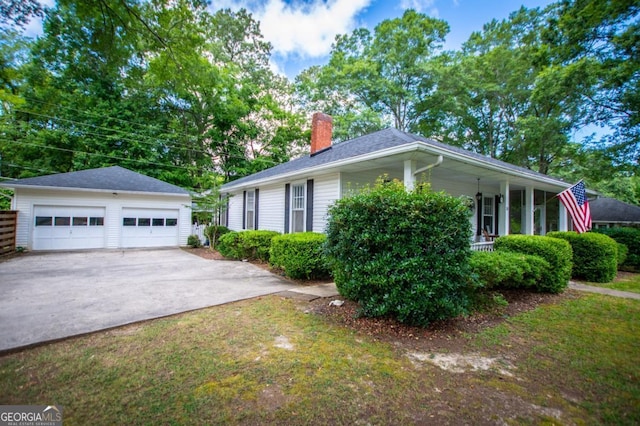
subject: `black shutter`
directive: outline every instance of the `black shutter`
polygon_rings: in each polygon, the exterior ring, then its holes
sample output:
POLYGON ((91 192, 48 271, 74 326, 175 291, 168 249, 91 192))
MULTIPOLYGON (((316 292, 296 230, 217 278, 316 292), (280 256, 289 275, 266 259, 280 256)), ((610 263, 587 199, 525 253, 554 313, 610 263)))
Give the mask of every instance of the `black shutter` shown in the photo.
POLYGON ((499 225, 499 213, 500 201, 500 197, 501 196, 497 195, 495 196, 494 207, 495 227, 493 233, 494 235, 498 235, 499 225))
POLYGON ((225 194, 226 199, 225 204, 225 217, 226 215, 225 226, 228 227, 229 227, 229 199, 228 194, 225 194))
POLYGON ((259 200, 259 189, 255 188, 254 203, 254 229, 257 230, 259 229, 258 226, 259 200))
POLYGON ((482 196, 481 198, 477 203, 477 226, 476 235, 478 236, 482 235, 482 213, 483 201, 482 196))
POLYGON ((290 184, 286 184, 285 187, 285 200, 284 207, 285 205, 284 218, 284 234, 289 233, 290 219, 290 184))
POLYGON ((246 212, 247 196, 246 191, 243 191, 243 202, 242 221, 242 228, 243 230, 246 229, 246 212))
POLYGON ((306 187, 307 187, 306 200, 306 231, 310 233, 313 229, 313 207, 314 187, 314 183, 313 179, 308 179, 306 187))

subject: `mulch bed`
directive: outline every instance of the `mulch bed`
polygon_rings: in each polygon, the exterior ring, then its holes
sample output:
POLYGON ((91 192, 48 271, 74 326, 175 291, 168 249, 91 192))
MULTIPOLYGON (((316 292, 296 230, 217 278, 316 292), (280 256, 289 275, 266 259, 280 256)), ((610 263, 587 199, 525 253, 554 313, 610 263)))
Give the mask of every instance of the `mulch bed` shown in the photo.
MULTIPOLYGON (((444 350, 459 351, 467 342, 465 335, 477 333, 484 329, 497 325, 511 317, 534 309, 540 305, 558 303, 564 300, 581 297, 578 292, 568 290, 561 294, 534 293, 520 290, 499 290, 509 305, 482 312, 475 312, 470 315, 432 323, 426 328, 405 325, 390 317, 372 318, 359 316, 359 305, 355 302, 338 297, 330 298, 319 298, 308 302, 305 310, 322 316, 332 323, 349 328, 378 340, 407 348, 426 351, 431 350, 444 350), (329 302, 336 299, 344 300, 343 306, 330 306, 329 302)), ((226 260, 217 251, 206 248, 184 248, 185 251, 210 260, 226 260)), ((301 285, 312 285, 333 282, 329 279, 315 281, 289 280, 301 285)), ((282 275, 263 262, 252 262, 253 264, 271 272, 282 275)))

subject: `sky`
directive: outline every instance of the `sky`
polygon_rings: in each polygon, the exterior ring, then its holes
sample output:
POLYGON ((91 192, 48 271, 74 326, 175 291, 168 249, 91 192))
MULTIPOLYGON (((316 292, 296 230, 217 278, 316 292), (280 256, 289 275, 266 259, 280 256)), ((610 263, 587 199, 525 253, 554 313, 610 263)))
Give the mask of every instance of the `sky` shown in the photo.
MULTIPOLYGON (((406 9, 412 8, 429 16, 445 20, 450 25, 450 31, 446 38, 444 48, 448 50, 458 49, 469 37, 472 32, 481 30, 483 25, 493 19, 502 20, 522 6, 529 8, 544 7, 553 1, 549 0, 347 0, 212 0, 209 7, 212 12, 221 8, 229 8, 233 10, 244 8, 258 21, 264 38, 272 44, 272 68, 292 80, 303 70, 313 65, 322 65, 327 62, 332 43, 337 35, 351 33, 354 29, 363 27, 373 30, 381 21, 400 17, 406 9)), ((33 20, 26 29, 25 35, 36 36, 42 32, 41 21, 33 20)), ((41 0, 42 4, 52 6, 53 0, 41 0)))

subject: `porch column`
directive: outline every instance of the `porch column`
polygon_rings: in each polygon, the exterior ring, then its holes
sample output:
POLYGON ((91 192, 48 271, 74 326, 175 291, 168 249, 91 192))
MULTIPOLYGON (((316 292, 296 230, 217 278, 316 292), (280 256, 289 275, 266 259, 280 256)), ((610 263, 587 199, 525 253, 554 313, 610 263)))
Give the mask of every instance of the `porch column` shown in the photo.
POLYGON ((563 203, 559 201, 559 215, 558 230, 562 232, 567 231, 568 231, 568 220, 567 211, 563 203))
POLYGON ((499 227, 498 231, 498 235, 509 235, 509 224, 510 216, 509 211, 510 207, 509 188, 509 181, 505 181, 500 183, 500 193, 503 197, 503 201, 500 205, 498 216, 499 227))
POLYGON ((534 211, 535 207, 534 202, 534 188, 529 186, 525 187, 525 194, 524 207, 523 207, 525 214, 523 226, 523 234, 528 235, 534 235, 534 211))
POLYGON ((413 190, 415 186, 415 178, 414 174, 416 169, 416 160, 404 160, 404 178, 403 182, 406 190, 409 191, 413 190))

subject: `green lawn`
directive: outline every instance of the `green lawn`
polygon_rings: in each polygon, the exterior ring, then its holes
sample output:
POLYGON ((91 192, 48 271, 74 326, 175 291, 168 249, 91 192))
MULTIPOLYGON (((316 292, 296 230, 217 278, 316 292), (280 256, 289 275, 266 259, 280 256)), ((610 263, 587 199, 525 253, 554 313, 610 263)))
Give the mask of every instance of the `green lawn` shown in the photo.
POLYGON ((582 295, 555 305, 547 305, 520 315, 482 333, 456 337, 461 354, 451 353, 453 347, 423 349, 419 340, 414 343, 386 343, 329 322, 326 318, 305 311, 309 303, 272 296, 221 306, 68 340, 0 357, 0 404, 62 404, 65 424, 451 424, 469 423, 546 424, 638 424, 640 420, 640 371, 637 362, 640 351, 640 302, 597 295, 582 295), (493 368, 458 372, 446 371, 431 363, 440 356, 471 355, 498 360, 493 368))
POLYGON ((640 273, 618 272, 617 276, 612 283, 605 283, 607 284, 586 282, 584 283, 586 284, 606 288, 637 293, 640 293, 640 273))

